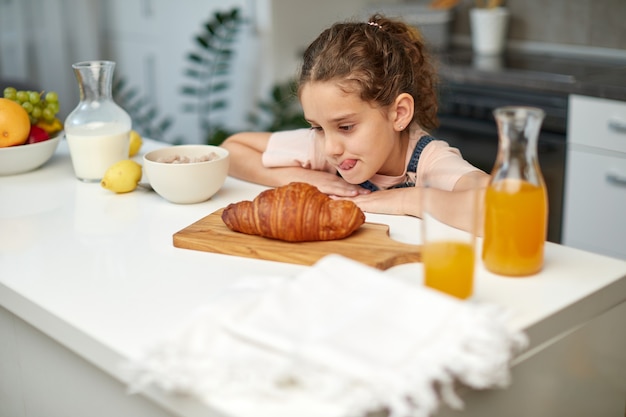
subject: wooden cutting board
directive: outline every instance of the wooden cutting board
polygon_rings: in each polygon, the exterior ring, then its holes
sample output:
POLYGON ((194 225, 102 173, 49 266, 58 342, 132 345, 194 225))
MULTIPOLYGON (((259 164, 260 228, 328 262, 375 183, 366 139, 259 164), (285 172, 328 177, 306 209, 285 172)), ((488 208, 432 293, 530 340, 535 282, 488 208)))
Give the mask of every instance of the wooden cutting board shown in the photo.
POLYGON ((379 269, 384 270, 396 265, 421 261, 421 246, 402 243, 391 239, 389 235, 389 226, 384 224, 366 223, 350 236, 339 240, 314 242, 288 242, 235 232, 229 229, 221 219, 222 208, 181 230, 173 235, 173 243, 175 247, 230 255, 306 265, 311 265, 321 258, 329 254, 339 254, 379 269))

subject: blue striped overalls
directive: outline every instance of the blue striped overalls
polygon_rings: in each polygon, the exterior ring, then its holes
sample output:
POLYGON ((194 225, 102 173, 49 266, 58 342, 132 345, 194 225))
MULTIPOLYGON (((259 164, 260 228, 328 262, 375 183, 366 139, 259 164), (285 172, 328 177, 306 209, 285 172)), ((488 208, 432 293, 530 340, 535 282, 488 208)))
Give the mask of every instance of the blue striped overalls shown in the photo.
MULTIPOLYGON (((425 147, 432 141, 436 139, 431 136, 423 136, 418 142, 414 149, 410 160, 407 166, 407 172, 416 172, 419 159, 422 152, 425 147)), ((368 180, 359 185, 371 191, 376 191, 380 189, 368 180)), ((408 181, 404 182, 396 185, 390 188, 399 188, 414 187, 416 183, 408 181)))

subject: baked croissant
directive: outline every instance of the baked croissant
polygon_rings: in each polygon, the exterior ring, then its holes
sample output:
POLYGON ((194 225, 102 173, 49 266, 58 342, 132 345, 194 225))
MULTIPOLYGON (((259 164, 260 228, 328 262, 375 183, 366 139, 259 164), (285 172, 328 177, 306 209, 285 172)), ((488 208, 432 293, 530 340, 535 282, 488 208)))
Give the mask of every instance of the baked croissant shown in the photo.
POLYGON ((365 215, 354 202, 345 200, 333 200, 314 186, 304 183, 294 182, 285 186, 263 191, 252 201, 244 201, 230 204, 223 210, 222 219, 227 226, 233 231, 293 242, 333 240, 347 237, 359 228, 365 221, 365 215))

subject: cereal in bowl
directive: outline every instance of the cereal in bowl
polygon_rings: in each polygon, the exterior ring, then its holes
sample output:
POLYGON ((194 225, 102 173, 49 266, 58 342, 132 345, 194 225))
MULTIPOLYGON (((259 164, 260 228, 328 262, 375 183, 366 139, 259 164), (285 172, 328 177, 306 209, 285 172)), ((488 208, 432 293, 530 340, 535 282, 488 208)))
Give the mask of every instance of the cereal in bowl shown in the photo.
POLYGON ((215 152, 211 152, 211 153, 197 157, 191 157, 180 155, 171 155, 160 157, 155 162, 166 163, 178 164, 187 163, 194 163, 211 161, 220 157, 215 152))

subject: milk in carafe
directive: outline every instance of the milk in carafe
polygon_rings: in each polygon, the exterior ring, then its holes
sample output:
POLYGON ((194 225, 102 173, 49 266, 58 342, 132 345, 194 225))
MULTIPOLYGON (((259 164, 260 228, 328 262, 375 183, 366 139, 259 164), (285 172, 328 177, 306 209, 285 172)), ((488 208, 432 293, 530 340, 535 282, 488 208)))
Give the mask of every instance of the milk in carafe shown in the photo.
POLYGON ((72 66, 80 89, 80 101, 77 106, 68 116, 64 124, 65 132, 76 177, 80 180, 87 182, 99 182, 109 167, 121 160, 128 159, 131 127, 131 119, 127 112, 115 103, 112 97, 112 79, 115 63, 111 61, 86 61, 77 63, 72 66))
POLYGON ((117 123, 94 123, 75 127, 71 131, 65 134, 72 157, 72 162, 75 174, 80 179, 84 181, 100 181, 107 169, 116 162, 124 159, 128 159, 129 151, 130 130, 125 125, 117 123))

